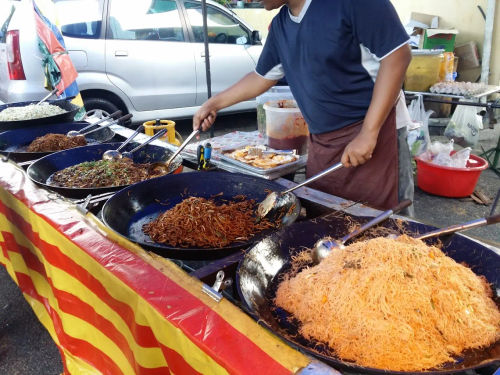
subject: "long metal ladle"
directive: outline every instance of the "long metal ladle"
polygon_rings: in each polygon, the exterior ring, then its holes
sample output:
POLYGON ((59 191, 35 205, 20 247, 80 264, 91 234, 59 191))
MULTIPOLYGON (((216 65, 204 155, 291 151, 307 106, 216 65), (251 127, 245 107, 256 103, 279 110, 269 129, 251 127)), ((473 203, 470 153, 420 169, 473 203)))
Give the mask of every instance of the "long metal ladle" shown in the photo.
POLYGON ((119 110, 87 126, 86 126, 78 131, 74 130, 69 131, 66 135, 69 137, 72 137, 77 136, 89 129, 97 125, 101 124, 101 123, 117 116, 121 115, 121 110, 119 110))
POLYGON ((348 241, 369 229, 379 224, 389 218, 393 214, 398 212, 412 204, 412 200, 403 200, 398 205, 391 209, 385 211, 380 214, 358 228, 343 237, 339 240, 329 239, 322 239, 318 241, 313 249, 312 256, 313 260, 318 264, 322 260, 336 248, 341 249, 345 247, 344 244, 348 241))
POLYGON ((299 184, 282 192, 273 192, 269 193, 266 197, 258 206, 256 211, 257 217, 261 219, 268 216, 273 216, 278 211, 283 211, 288 205, 287 203, 292 201, 289 196, 291 192, 301 187, 319 179, 326 175, 331 173, 343 167, 343 164, 340 162, 335 164, 327 169, 313 176, 299 184))
POLYGON ((177 149, 169 159, 165 162, 156 162, 151 165, 151 169, 156 171, 158 173, 168 173, 170 166, 172 162, 190 142, 192 139, 200 133, 200 132, 199 128, 198 130, 194 130, 184 141, 177 149))
POLYGON ((51 91, 43 98, 38 102, 34 105, 39 105, 44 102, 58 91, 58 90, 59 89, 55 88, 51 91))
POLYGON ((122 153, 122 157, 124 158, 128 158, 132 159, 133 157, 133 153, 137 151, 163 135, 167 132, 167 129, 162 129, 155 134, 155 135, 148 139, 144 142, 130 151, 122 153))
POLYGON ((500 214, 490 216, 470 221, 462 224, 458 224, 443 228, 440 228, 424 234, 414 237, 414 238, 422 240, 447 234, 449 234, 461 231, 479 227, 494 224, 500 223, 500 214))
POLYGON ((128 114, 112 121, 107 124, 103 125, 89 131, 79 134, 81 136, 85 136, 100 130, 104 128, 106 128, 117 123, 121 121, 123 122, 129 119, 133 116, 132 114, 128 114))
MULTIPOLYGON (((313 250, 312 257, 314 262, 318 263, 326 257, 333 249, 337 248, 342 249, 345 242, 374 225, 386 219, 389 215, 385 216, 388 211, 386 211, 361 227, 355 231, 349 234, 337 242, 335 241, 321 240, 317 242, 313 250)), ((412 237, 421 240, 457 232, 488 225, 500 223, 500 214, 495 215, 470 221, 462 224, 458 224, 443 228, 440 228, 427 233, 412 237)), ((389 238, 395 238, 398 236, 390 235, 389 238)), ((403 209, 399 205, 394 209, 403 209)))
POLYGON ((141 124, 129 138, 128 138, 115 150, 108 150, 103 153, 102 159, 105 160, 113 160, 121 159, 123 156, 121 152, 120 151, 137 136, 144 126, 141 124))

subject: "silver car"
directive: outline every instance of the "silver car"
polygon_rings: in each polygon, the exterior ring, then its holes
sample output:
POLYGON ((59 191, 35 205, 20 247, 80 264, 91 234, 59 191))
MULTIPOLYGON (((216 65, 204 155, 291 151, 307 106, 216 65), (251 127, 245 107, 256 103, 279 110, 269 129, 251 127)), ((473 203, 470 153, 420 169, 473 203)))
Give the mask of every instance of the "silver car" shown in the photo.
MULTIPOLYGON (((111 113, 119 109, 134 116, 134 123, 158 118, 186 118, 192 116, 200 105, 207 99, 207 87, 201 2, 197 0, 54 0, 58 20, 67 48, 78 74, 77 82, 87 111, 97 115, 111 113)), ((0 19, 0 63, 0 101, 13 102, 41 99, 47 92, 44 88, 44 79, 33 16, 31 0, 9 1, 8 11, 0 19)), ((259 33, 251 28, 228 9, 212 1, 207 1, 207 19, 210 61, 211 85, 213 94, 223 90, 254 69, 262 48, 259 33)), ((255 110, 255 101, 251 100, 228 108, 228 112, 255 110)))

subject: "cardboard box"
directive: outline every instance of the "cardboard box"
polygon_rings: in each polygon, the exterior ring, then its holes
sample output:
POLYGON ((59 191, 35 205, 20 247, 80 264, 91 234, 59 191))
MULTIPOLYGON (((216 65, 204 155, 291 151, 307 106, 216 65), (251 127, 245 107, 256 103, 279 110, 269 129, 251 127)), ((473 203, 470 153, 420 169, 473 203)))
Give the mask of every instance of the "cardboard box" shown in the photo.
POLYGON ((439 16, 413 12, 412 11, 409 22, 406 24, 405 29, 410 37, 410 46, 416 48, 422 48, 423 36, 425 30, 429 28, 439 28, 439 16))
POLYGON ((424 14, 422 13, 412 12, 410 16, 410 20, 406 27, 418 28, 422 29, 433 28, 439 28, 439 16, 433 15, 424 14))
POLYGON ((467 43, 456 47, 454 51, 455 55, 459 57, 459 70, 467 69, 476 68, 481 65, 479 54, 476 42, 472 41, 467 43))
POLYGON ((443 49, 447 52, 453 52, 455 44, 455 38, 459 31, 455 29, 426 29, 421 40, 422 45, 421 46, 422 49, 443 49))

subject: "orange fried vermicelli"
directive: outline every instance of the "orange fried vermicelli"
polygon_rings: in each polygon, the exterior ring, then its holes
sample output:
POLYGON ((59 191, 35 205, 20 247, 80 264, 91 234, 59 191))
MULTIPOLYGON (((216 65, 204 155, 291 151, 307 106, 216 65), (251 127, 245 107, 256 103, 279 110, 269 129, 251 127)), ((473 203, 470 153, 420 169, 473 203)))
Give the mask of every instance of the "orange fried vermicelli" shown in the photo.
POLYGON ((214 200, 197 197, 191 197, 184 200, 149 223, 144 225, 143 230, 155 242, 178 247, 198 247, 202 248, 217 247, 224 247, 234 242, 245 241, 262 230, 275 227, 280 223, 273 223, 265 219, 257 222, 254 214, 255 200, 248 200, 234 201, 221 204, 216 204, 214 200))

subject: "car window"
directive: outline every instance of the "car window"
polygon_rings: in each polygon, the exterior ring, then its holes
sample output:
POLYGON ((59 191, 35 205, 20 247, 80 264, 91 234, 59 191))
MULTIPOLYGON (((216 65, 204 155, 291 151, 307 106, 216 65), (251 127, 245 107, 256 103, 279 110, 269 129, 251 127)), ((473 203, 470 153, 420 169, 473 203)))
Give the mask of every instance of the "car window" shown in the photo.
MULTIPOLYGON (((250 43, 250 36, 247 30, 243 28, 240 24, 231 17, 215 7, 207 6, 207 24, 208 38, 210 43, 245 44, 250 43)), ((184 3, 187 13, 189 22, 191 25, 193 31, 195 42, 204 42, 203 31, 203 21, 201 4, 198 2, 193 2, 187 1, 184 3)))
POLYGON ((99 38, 101 30, 103 7, 104 0, 54 0, 58 21, 61 31, 64 36, 83 38, 99 38))
POLYGON ((175 0, 112 0, 109 15, 109 21, 108 38, 113 39, 138 40, 184 41, 185 39, 179 11, 175 0))

